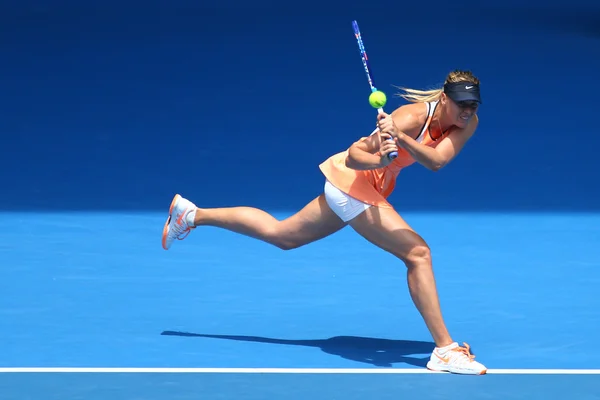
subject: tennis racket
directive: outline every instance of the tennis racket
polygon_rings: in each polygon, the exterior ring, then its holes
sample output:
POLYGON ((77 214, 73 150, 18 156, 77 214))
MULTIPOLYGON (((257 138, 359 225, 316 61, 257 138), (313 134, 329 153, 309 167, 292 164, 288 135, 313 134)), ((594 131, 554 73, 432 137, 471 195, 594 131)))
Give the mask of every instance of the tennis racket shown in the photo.
MULTIPOLYGON (((358 24, 355 19, 352 23, 355 35, 358 45, 363 65, 371 91, 373 92, 377 91, 373 81, 372 75, 368 63, 368 57, 365 49, 360 30, 358 24)), ((397 152, 392 152, 388 154, 389 159, 394 159, 398 156, 397 152)), ((381 107, 377 109, 379 114, 383 113, 383 109, 381 107)), ((392 138, 388 140, 393 140, 392 138)))

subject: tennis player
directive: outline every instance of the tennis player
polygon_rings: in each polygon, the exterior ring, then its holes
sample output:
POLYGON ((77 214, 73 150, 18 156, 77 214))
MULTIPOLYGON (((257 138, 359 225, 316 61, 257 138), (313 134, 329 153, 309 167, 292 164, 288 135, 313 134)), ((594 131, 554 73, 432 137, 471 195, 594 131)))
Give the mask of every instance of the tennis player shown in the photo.
MULTIPOLYGON (((439 171, 456 157, 476 130, 478 123, 477 111, 481 101, 479 79, 469 71, 456 70, 448 74, 442 87, 432 90, 403 89, 402 97, 409 102, 388 114, 384 113, 377 116, 377 128, 369 136, 360 138, 346 150, 330 157, 321 164, 320 168, 325 178, 324 191, 293 216, 283 220, 278 220, 263 210, 251 207, 201 208, 177 194, 172 200, 162 236, 162 245, 165 250, 170 248, 175 239, 183 239, 197 226, 219 227, 269 243, 283 250, 294 249, 326 237, 349 225, 368 241, 399 258, 406 265, 409 292, 436 344, 426 368, 432 370, 463 374, 486 374, 486 367, 475 360, 466 342, 461 346, 451 338, 442 316, 432 265, 431 251, 425 240, 408 225, 387 200, 396 186, 396 178, 401 170, 416 162, 432 171, 439 171), (399 153, 392 161, 387 155, 395 150, 399 153)), ((409 194, 411 188, 403 188, 409 194)))

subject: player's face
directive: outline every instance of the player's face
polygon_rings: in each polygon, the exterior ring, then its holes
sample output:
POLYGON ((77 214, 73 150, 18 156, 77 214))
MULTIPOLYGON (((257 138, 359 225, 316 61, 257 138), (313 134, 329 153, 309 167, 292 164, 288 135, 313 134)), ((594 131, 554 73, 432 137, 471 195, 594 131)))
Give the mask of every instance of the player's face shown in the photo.
POLYGON ((456 102, 448 97, 446 103, 448 107, 448 115, 450 119, 453 124, 460 128, 465 128, 468 124, 471 119, 476 113, 479 107, 479 103, 475 101, 466 101, 456 102))

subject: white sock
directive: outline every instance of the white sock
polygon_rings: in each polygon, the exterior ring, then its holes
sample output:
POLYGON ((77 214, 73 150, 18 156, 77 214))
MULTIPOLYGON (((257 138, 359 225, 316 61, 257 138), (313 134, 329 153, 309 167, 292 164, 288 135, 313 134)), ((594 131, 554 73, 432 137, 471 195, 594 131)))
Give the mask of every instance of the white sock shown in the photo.
POLYGON ((193 227, 195 226, 194 222, 196 211, 196 209, 193 209, 193 210, 187 213, 185 220, 187 224, 189 227, 193 227))
POLYGON ((443 347, 438 347, 437 350, 439 353, 443 354, 452 349, 458 347, 458 344, 455 342, 447 346, 443 347))

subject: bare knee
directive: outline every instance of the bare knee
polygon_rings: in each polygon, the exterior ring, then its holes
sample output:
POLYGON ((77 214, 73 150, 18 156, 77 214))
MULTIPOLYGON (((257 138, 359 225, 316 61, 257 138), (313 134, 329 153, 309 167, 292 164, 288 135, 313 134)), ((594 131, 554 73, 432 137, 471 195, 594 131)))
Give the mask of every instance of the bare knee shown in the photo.
POLYGON ((281 236, 277 236, 273 238, 271 243, 280 249, 286 251, 296 249, 303 246, 305 244, 292 237, 281 236))
POLYGON ((292 241, 281 240, 275 245, 280 249, 286 251, 296 249, 303 246, 305 244, 301 243, 292 241))
POLYGON ((431 266, 431 250, 428 245, 423 243, 413 245, 410 249, 399 256, 408 268, 419 266, 431 266))
POLYGON ((295 249, 302 247, 305 243, 296 235, 283 229, 282 222, 281 221, 274 224, 267 228, 266 232, 266 236, 267 242, 282 250, 287 251, 295 249))

